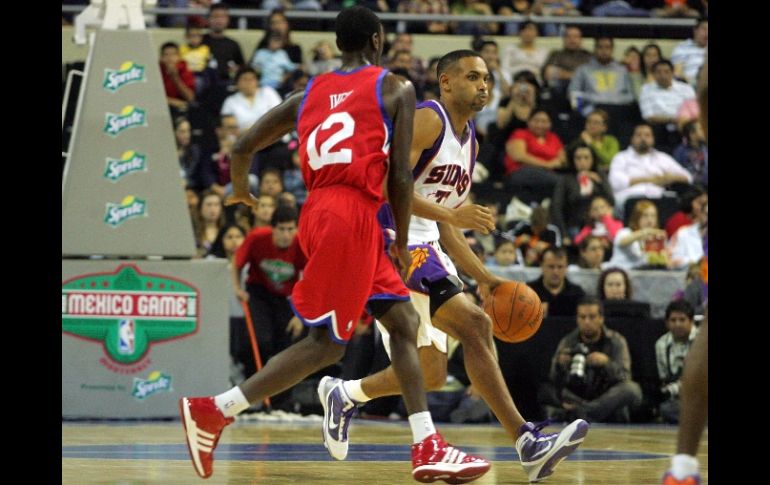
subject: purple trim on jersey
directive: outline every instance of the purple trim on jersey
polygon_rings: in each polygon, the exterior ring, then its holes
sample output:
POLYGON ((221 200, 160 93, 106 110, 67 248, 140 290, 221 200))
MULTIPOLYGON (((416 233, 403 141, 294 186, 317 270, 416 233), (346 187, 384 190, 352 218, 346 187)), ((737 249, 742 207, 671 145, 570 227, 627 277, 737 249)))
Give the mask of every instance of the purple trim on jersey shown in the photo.
POLYGON ((371 295, 368 299, 366 304, 365 309, 368 314, 373 316, 372 311, 370 307, 370 302, 373 300, 383 300, 406 301, 410 301, 411 297, 409 296, 404 296, 387 293, 377 294, 371 295))
POLYGON ((331 340, 336 343, 343 345, 347 345, 349 341, 341 340, 337 338, 332 327, 333 322, 331 316, 317 322, 309 323, 298 311, 293 304, 290 295, 287 300, 293 312, 306 327, 313 327, 326 326, 331 340))
POLYGON ((446 120, 442 111, 435 105, 435 101, 430 100, 419 103, 416 107, 416 109, 429 108, 436 112, 441 120, 442 124, 441 132, 429 149, 423 150, 417 163, 413 169, 413 179, 417 179, 436 155, 443 141, 446 128, 446 120))
POLYGON ((350 71, 336 70, 331 71, 336 74, 343 75, 348 75, 353 74, 363 69, 370 67, 376 67, 371 64, 365 64, 367 65, 360 66, 350 71))
POLYGON ((469 120, 471 138, 471 155, 469 175, 471 177, 471 181, 469 185, 469 190, 472 183, 472 179, 476 161, 477 156, 476 149, 477 140, 476 139, 476 133, 475 122, 472 118, 471 120, 469 120))
MULTIPOLYGON (((455 138, 462 147, 471 137, 471 130, 468 130, 465 140, 455 132, 453 125, 450 120, 449 124, 452 130, 452 132, 455 138)), ((440 104, 442 108, 447 114, 447 119, 449 119, 449 114, 444 105, 439 101, 436 102, 440 104)), ((474 139, 475 141, 475 136, 474 139)))
POLYGON ((315 79, 315 76, 309 80, 307 85, 301 102, 297 112, 296 125, 299 128, 300 119, 305 102, 315 79))
POLYGON ((384 121, 387 128, 386 139, 386 144, 390 143, 392 139, 393 128, 393 124, 391 119, 386 110, 382 96, 382 83, 384 78, 389 72, 389 70, 384 68, 378 77, 376 84, 376 93, 382 117, 384 121))

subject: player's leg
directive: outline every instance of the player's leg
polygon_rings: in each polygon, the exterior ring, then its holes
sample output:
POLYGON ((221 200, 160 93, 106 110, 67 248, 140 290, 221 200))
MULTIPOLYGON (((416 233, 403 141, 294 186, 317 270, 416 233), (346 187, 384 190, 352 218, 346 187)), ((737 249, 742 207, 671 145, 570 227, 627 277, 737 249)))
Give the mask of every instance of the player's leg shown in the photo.
POLYGON ((663 477, 663 485, 696 485, 700 483, 699 470, 699 462, 696 457, 700 441, 708 416, 708 315, 706 315, 698 334, 686 358, 681 382, 680 401, 681 408, 677 444, 677 454, 672 457, 670 470, 663 477))

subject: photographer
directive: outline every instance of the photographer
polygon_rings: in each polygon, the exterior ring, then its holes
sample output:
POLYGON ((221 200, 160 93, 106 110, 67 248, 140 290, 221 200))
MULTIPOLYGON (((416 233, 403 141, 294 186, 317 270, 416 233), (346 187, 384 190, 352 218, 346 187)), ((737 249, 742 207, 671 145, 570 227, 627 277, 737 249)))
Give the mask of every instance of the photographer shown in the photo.
POLYGON ((603 310, 600 300, 591 296, 585 296, 579 302, 577 308, 577 329, 565 336, 560 342, 552 362, 549 382, 540 389, 539 396, 540 403, 549 407, 549 419, 569 419, 573 416, 591 421, 606 422, 629 422, 629 408, 641 404, 642 395, 640 386, 631 379, 631 359, 625 338, 619 333, 604 326, 603 310))
POLYGON ((678 424, 680 404, 679 399, 680 382, 685 358, 697 334, 698 329, 694 325, 694 310, 691 304, 685 300, 676 300, 669 303, 665 312, 666 325, 669 331, 657 340, 655 347, 658 372, 661 382, 661 391, 664 400, 660 403, 660 414, 665 423, 678 424))

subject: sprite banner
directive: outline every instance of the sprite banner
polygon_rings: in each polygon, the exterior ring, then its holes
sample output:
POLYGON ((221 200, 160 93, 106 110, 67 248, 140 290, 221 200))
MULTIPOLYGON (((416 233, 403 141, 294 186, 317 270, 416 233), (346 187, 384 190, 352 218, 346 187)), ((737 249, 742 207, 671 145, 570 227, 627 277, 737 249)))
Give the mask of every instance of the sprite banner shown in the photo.
POLYGON ((111 359, 122 364, 131 364, 141 359, 153 344, 185 337, 195 333, 198 327, 199 303, 199 291, 186 282, 159 275, 143 274, 133 264, 118 267, 115 273, 99 273, 77 277, 62 283, 62 331, 83 338, 100 342, 111 359))

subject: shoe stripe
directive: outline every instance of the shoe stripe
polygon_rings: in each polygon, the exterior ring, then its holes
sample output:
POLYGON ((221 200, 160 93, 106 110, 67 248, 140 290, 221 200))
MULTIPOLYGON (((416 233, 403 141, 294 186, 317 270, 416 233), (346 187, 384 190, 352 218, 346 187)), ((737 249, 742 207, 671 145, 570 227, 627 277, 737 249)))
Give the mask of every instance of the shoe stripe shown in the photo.
POLYGON ((205 431, 205 430, 196 427, 196 430, 199 436, 211 440, 215 439, 216 435, 205 431))
POLYGON ((465 458, 468 455, 464 452, 460 452, 457 456, 455 460, 455 463, 462 463, 462 462, 465 458))
POLYGON ((197 437, 197 442, 203 445, 213 447, 214 443, 214 441, 215 440, 204 437, 199 434, 197 437))
POLYGON ((196 433, 198 430, 194 420, 192 419, 189 407, 190 403, 188 399, 184 397, 183 404, 184 417, 186 426, 187 442, 190 449, 193 462, 197 472, 200 476, 205 477, 205 471, 198 452, 198 446, 196 442, 196 433))
POLYGON ((196 449, 197 449, 206 453, 211 453, 213 449, 212 447, 199 442, 195 444, 196 449))

